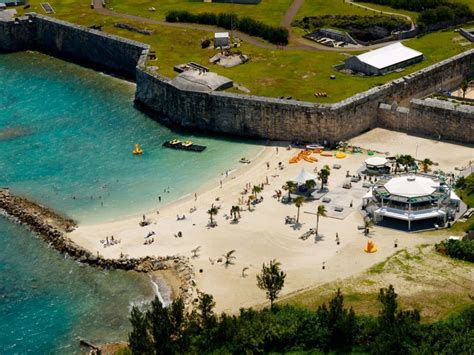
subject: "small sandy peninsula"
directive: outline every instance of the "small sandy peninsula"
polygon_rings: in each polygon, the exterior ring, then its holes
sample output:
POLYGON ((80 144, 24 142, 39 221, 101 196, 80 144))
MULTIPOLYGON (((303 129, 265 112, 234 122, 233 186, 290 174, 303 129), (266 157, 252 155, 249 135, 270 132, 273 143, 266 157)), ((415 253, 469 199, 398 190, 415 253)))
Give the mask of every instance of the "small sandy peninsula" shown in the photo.
MULTIPOLYGON (((152 223, 143 227, 138 224, 143 218, 142 214, 121 220, 89 225, 81 225, 69 236, 78 244, 107 258, 118 258, 122 253, 131 257, 179 255, 187 256, 195 270, 197 289, 214 295, 217 311, 236 312, 239 308, 258 305, 265 302, 265 293, 256 287, 256 275, 260 270, 263 263, 276 258, 287 275, 283 295, 299 291, 359 273, 395 253, 394 242, 398 238, 398 248, 410 248, 416 245, 439 242, 440 238, 377 227, 369 235, 378 248, 378 253, 368 254, 363 251, 367 238, 357 227, 363 224, 363 218, 358 209, 363 201, 340 187, 346 179, 346 171, 355 174, 367 157, 367 153, 349 154, 343 159, 314 155, 318 160, 317 164, 304 161, 289 165, 289 159, 299 153, 298 149, 286 150, 285 145, 262 146, 262 151, 257 158, 228 176, 217 177, 206 189, 190 196, 162 208, 157 201, 157 210, 144 212, 145 217, 152 223), (292 204, 283 204, 274 197, 276 190, 282 190, 284 183, 299 174, 302 168, 309 172, 330 165, 329 191, 338 192, 337 201, 345 210, 345 218, 321 217, 319 228, 320 238, 299 239, 303 233, 316 226, 316 209, 322 202, 317 200, 306 203, 300 209, 300 225, 285 224, 285 216, 296 216, 297 208, 292 204), (252 185, 264 184, 263 202, 258 204, 251 211, 243 210, 237 224, 229 217, 231 207, 238 204, 241 197, 248 198, 242 193, 248 183, 252 185), (210 229, 208 211, 213 204, 221 208, 215 218, 217 226, 210 229), (226 267, 219 259, 230 250, 236 250, 234 264, 226 267), (122 242, 105 249, 100 241, 112 235, 122 242), (152 232, 154 243, 145 246, 145 237, 152 232), (332 169, 333 164, 341 164, 341 169, 332 169), (340 239, 340 245, 336 244, 336 232, 340 239), (283 169, 278 168, 279 162, 285 165, 283 169), (185 220, 177 220, 177 216, 184 216, 185 220)), ((437 164, 436 168, 457 174, 456 168, 464 167, 474 159, 474 148, 426 139, 380 129, 375 129, 351 140, 351 144, 383 153, 396 154, 410 154, 418 159, 429 158, 437 164)))

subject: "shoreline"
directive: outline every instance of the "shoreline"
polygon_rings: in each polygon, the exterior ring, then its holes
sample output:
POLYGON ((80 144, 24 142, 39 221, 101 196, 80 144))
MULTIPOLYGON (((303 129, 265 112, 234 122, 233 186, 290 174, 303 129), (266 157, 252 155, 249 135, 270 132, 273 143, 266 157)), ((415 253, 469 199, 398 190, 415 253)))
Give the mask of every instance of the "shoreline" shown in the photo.
MULTIPOLYGON (((184 203, 193 202, 195 192, 199 196, 210 192, 214 190, 219 191, 219 178, 216 174, 215 180, 209 181, 204 183, 193 192, 189 192, 162 204, 159 208, 153 209, 146 208, 142 210, 128 214, 118 216, 113 218, 91 223, 83 222, 78 223, 78 226, 82 227, 97 226, 109 224, 124 220, 134 219, 138 219, 145 215, 152 215, 156 216, 158 211, 161 213, 184 203)), ((283 148, 277 143, 288 145, 288 142, 274 142, 275 146, 270 146, 268 141, 263 141, 262 144, 256 144, 260 147, 254 157, 250 159, 251 163, 249 164, 245 164, 237 165, 235 169, 228 170, 229 174, 228 177, 223 177, 221 173, 221 180, 225 186, 225 183, 233 180, 243 175, 253 168, 254 165, 262 161, 262 156, 272 148, 276 147, 283 148)))
POLYGON ((193 296, 197 291, 194 284, 194 271, 189 265, 189 259, 181 256, 170 256, 160 257, 148 256, 137 258, 122 257, 118 258, 104 258, 100 253, 95 254, 71 240, 68 236, 77 226, 75 222, 42 205, 14 195, 7 189, 0 189, 0 210, 4 216, 14 222, 25 226, 41 237, 51 247, 60 253, 65 254, 77 261, 92 267, 139 272, 154 275, 167 275, 166 280, 175 280, 170 285, 173 297, 181 297, 188 307, 193 300, 193 296))

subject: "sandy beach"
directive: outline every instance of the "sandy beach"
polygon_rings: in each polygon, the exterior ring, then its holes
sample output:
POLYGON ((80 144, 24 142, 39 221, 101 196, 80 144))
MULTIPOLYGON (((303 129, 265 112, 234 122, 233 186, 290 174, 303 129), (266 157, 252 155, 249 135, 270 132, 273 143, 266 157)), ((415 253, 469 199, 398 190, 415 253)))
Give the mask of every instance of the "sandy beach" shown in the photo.
MULTIPOLYGON (((205 190, 197 191, 197 200, 193 194, 162 208, 157 201, 157 210, 144 212, 151 224, 144 227, 138 226, 143 217, 139 215, 105 223, 79 226, 69 237, 80 245, 107 258, 118 258, 122 253, 132 257, 151 255, 158 256, 181 255, 189 257, 195 270, 198 289, 214 295, 217 311, 236 312, 239 308, 258 305, 265 302, 265 293, 256 287, 256 275, 260 270, 263 263, 277 258, 287 276, 282 296, 359 273, 396 252, 393 240, 398 239, 398 248, 411 248, 417 245, 438 242, 442 237, 433 237, 378 227, 373 228, 370 236, 378 248, 378 253, 366 254, 363 249, 368 239, 357 227, 363 224, 363 217, 357 209, 363 201, 356 197, 366 192, 360 184, 350 190, 342 190, 341 186, 346 179, 346 171, 355 174, 367 157, 367 153, 359 154, 349 154, 343 159, 314 155, 319 160, 316 164, 303 161, 296 164, 288 164, 289 159, 299 153, 299 149, 287 150, 282 146, 266 146, 255 160, 235 172, 211 182, 205 190), (284 183, 299 174, 303 167, 308 173, 327 164, 332 168, 333 164, 341 164, 341 169, 332 169, 328 187, 344 210, 345 218, 321 217, 319 227, 320 239, 312 236, 305 240, 298 238, 305 232, 316 226, 316 208, 322 202, 317 200, 306 203, 300 208, 300 225, 285 224, 285 216, 296 216, 297 208, 292 204, 283 204, 273 197, 275 190, 282 190, 284 183), (265 199, 250 211, 242 211, 240 219, 235 223, 229 218, 231 206, 239 204, 238 199, 249 196, 241 194, 248 183, 252 185, 265 184, 261 195, 265 199), (212 204, 221 208, 215 218, 217 227, 208 228, 209 216, 207 212, 212 204), (236 260, 226 268, 218 259, 231 250, 235 250, 236 260), (100 241, 112 235, 122 243, 104 249, 100 241), (155 232, 153 244, 144 245, 145 238, 149 232, 155 232), (335 243, 336 232, 340 239, 340 246, 335 243), (284 169, 277 168, 280 161, 284 165, 284 169), (184 214, 185 220, 176 220, 184 214), (199 249, 194 256, 192 250, 199 249)), ((435 141, 380 129, 375 129, 351 140, 351 144, 392 155, 399 154, 410 154, 418 159, 429 158, 437 164, 434 168, 457 174, 455 167, 464 167, 474 160, 474 148, 435 141)), ((151 190, 150 194, 160 194, 151 190)))

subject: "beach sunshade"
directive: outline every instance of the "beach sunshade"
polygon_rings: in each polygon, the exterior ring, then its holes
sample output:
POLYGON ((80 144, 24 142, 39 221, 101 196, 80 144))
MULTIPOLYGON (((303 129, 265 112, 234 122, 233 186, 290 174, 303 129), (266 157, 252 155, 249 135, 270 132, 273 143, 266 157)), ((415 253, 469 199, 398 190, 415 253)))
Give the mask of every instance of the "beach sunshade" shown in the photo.
POLYGON ((299 184, 306 184, 304 183, 308 180, 314 180, 316 179, 316 175, 306 172, 304 168, 303 167, 299 175, 290 180, 299 184))

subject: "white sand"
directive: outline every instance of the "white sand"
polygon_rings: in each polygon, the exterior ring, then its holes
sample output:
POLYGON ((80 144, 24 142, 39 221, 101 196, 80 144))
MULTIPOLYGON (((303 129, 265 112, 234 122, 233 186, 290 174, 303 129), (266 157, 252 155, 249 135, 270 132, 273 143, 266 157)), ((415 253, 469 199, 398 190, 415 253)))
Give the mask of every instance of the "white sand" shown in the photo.
MULTIPOLYGON (((284 222, 285 216, 295 216, 297 211, 295 205, 284 205, 272 197, 275 189, 280 189, 285 182, 299 173, 303 166, 310 172, 316 166, 342 164, 341 170, 331 169, 329 189, 342 185, 347 170, 354 174, 366 158, 367 154, 353 154, 344 159, 314 155, 320 160, 315 164, 305 162, 289 165, 288 160, 300 150, 288 151, 280 147, 278 156, 275 147, 266 147, 263 153, 246 168, 239 170, 237 174, 224 179, 222 190, 217 180, 215 188, 199 193, 196 203, 193 196, 162 209, 158 215, 156 211, 145 214, 155 222, 143 228, 138 225, 143 216, 105 223, 81 226, 70 235, 74 241, 94 252, 98 251, 106 257, 118 257, 121 252, 130 256, 158 255, 162 256, 176 254, 191 256, 191 250, 200 245, 200 256, 192 260, 197 276, 197 285, 200 290, 211 294, 215 297, 217 311, 235 312, 241 307, 247 307, 265 302, 265 293, 256 287, 256 275, 260 270, 263 263, 275 258, 280 262, 287 276, 283 295, 358 273, 379 262, 395 252, 393 245, 395 239, 399 239, 399 248, 410 247, 422 243, 433 243, 439 241, 440 237, 432 238, 379 227, 375 227, 371 236, 380 251, 367 255, 363 250, 367 240, 357 226, 363 224, 362 216, 354 209, 350 215, 343 220, 321 217, 319 232, 325 237, 315 243, 313 236, 303 242, 298 237, 316 224, 316 216, 304 212, 315 212, 319 202, 306 203, 301 209, 300 218, 301 228, 296 230, 284 222), (257 205, 253 212, 244 211, 237 225, 223 217, 238 200, 246 183, 259 184, 264 182, 267 175, 270 185, 263 190, 264 202, 257 205), (216 259, 234 248, 236 257, 235 264, 226 268, 220 263, 211 264, 209 258, 216 259), (206 213, 212 203, 222 206, 215 218, 218 224, 216 228, 206 228, 210 216, 206 213), (122 240, 120 244, 103 249, 99 241, 110 235, 122 240), (155 231, 155 244, 143 246, 144 238, 149 231, 155 231), (185 221, 176 221, 176 214, 187 216, 185 221), (283 162, 285 169, 280 171, 276 168, 279 161, 283 162), (342 244, 338 247, 334 239, 337 232, 342 244), (248 267, 246 278, 241 275, 243 267, 248 267), (197 211, 190 215, 189 208, 197 206, 197 211), (174 238, 179 230, 183 233, 183 238, 174 238), (270 170, 266 169, 266 161, 270 162, 270 170), (323 261, 327 269, 322 270, 323 261)), ((474 160, 474 148, 434 141, 379 129, 375 129, 352 140, 351 143, 370 149, 386 152, 411 154, 419 159, 428 158, 438 163, 441 169, 454 172, 454 166, 466 166, 470 160, 474 160)), ((354 200, 354 207, 361 202, 354 200)))

